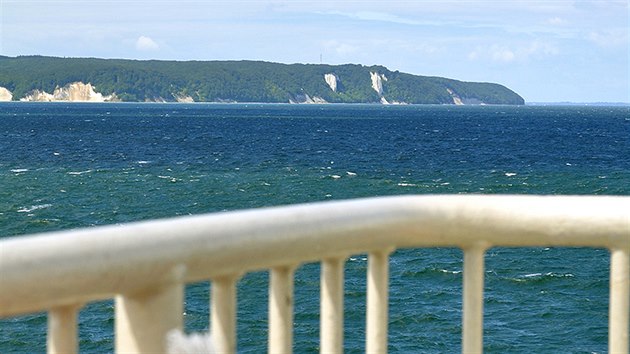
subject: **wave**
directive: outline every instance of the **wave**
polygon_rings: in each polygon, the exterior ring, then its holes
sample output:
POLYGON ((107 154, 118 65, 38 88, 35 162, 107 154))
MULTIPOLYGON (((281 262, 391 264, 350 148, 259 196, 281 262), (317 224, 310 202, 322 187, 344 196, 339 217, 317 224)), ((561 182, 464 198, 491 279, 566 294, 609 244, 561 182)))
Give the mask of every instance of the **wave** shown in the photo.
POLYGON ((91 170, 79 171, 75 171, 67 172, 68 175, 80 175, 93 172, 93 170, 89 169, 91 170))
POLYGON ((406 276, 413 277, 418 277, 426 275, 460 275, 463 271, 459 269, 451 270, 453 269, 447 269, 435 267, 427 267, 417 271, 407 270, 402 273, 405 278, 406 276))
POLYGON ((548 272, 546 273, 533 273, 521 275, 513 278, 506 278, 510 281, 520 283, 537 283, 549 281, 553 279, 572 278, 575 276, 571 273, 563 273, 565 274, 559 273, 548 272))
POLYGON ((52 206, 52 204, 43 204, 39 205, 34 205, 29 207, 25 207, 18 210, 16 211, 19 213, 29 213, 36 210, 48 208, 52 206))

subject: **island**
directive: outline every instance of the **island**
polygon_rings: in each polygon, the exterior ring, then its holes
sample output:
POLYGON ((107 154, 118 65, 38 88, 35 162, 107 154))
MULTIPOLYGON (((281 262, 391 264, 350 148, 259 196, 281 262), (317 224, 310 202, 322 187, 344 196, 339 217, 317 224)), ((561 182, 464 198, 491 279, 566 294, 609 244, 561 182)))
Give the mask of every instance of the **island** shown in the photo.
POLYGON ((334 65, 320 64, 284 64, 260 61, 183 61, 48 57, 44 56, 22 56, 14 57, 0 56, 0 101, 22 101, 119 102, 204 102, 235 103, 253 102, 270 103, 352 103, 403 104, 442 104, 465 105, 495 104, 524 105, 524 99, 509 88, 496 83, 466 82, 447 78, 415 75, 390 70, 383 66, 367 66, 355 64, 334 65))

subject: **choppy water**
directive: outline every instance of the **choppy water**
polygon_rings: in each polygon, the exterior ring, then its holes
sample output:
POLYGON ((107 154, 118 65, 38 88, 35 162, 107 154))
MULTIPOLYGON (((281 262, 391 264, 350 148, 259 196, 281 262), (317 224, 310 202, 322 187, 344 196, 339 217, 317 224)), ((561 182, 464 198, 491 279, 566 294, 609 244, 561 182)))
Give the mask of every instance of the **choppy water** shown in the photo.
MULTIPOLYGON (((442 193, 596 194, 630 195, 630 107, 485 107, 330 105, 325 106, 161 104, 48 104, 5 103, 0 105, 0 237, 164 217, 304 202, 383 195, 442 193)), ((515 249, 491 249, 486 256, 485 345, 486 352, 605 352, 607 340, 608 254, 605 250, 541 248, 515 249)), ((460 352, 462 253, 454 249, 399 250, 391 258, 390 352, 460 352)), ((267 273, 248 274, 239 284, 239 352, 256 353, 266 349, 267 273)), ((296 273, 295 352, 316 352, 318 348, 319 265, 309 263, 296 273)), ((362 353, 364 339, 366 257, 358 254, 348 260, 346 268, 346 351, 362 353)), ((45 347, 46 314, 36 314, 0 321, 0 352, 42 352, 45 347)), ((80 315, 80 344, 82 352, 112 351, 113 309, 111 301, 90 304, 80 315)), ((208 328, 208 283, 188 286, 186 301, 186 327, 192 332, 208 328)))

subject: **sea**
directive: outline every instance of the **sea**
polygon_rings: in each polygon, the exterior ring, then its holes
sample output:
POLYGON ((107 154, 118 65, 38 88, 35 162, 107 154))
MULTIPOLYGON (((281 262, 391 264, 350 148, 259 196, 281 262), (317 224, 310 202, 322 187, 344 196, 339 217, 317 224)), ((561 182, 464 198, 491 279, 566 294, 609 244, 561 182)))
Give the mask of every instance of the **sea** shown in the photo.
MULTIPOLYGON (((435 106, 227 104, 45 103, 0 103, 0 237, 20 237, 27 234, 153 219, 300 203, 390 195, 425 194, 630 195, 630 107, 584 106, 435 106)), ((603 353, 607 351, 609 255, 606 249, 536 248, 492 248, 486 253, 484 350, 489 353, 603 353)), ((396 353, 452 353, 461 352, 462 251, 449 248, 399 249, 390 258, 389 352, 396 353)), ((238 353, 258 353, 267 351, 267 271, 246 274, 238 284, 238 353)), ((315 354, 319 349, 319 263, 301 265, 295 276, 294 352, 315 354)), ((347 259, 345 270, 345 352, 360 353, 365 351, 366 254, 356 254, 347 259)), ((45 353, 47 314, 37 313, 0 320, 0 353, 45 353)), ((114 307, 112 301, 89 303, 79 314, 80 351, 87 353, 113 352, 114 307)), ((201 332, 209 330, 209 282, 187 285, 184 318, 187 332, 201 332)))

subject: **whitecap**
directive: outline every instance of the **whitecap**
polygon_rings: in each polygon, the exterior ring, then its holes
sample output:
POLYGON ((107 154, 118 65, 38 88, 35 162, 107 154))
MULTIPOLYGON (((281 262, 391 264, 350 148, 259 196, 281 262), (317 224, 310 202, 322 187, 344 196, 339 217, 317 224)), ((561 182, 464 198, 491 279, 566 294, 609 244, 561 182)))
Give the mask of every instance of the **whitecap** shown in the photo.
POLYGON ((27 169, 11 169, 10 171, 14 173, 19 173, 26 172, 29 170, 27 169))
POLYGON ((403 187, 413 187, 418 185, 411 183, 406 183, 402 182, 404 183, 399 183, 396 185, 403 187))
POLYGON ((542 276, 542 273, 533 273, 529 274, 523 275, 524 278, 537 277, 542 276))
POLYGON ((48 208, 52 206, 52 204, 43 204, 39 205, 34 205, 30 207, 25 207, 18 210, 16 211, 19 213, 29 213, 36 210, 48 208))
POLYGON ((345 173, 349 176, 356 176, 357 174, 358 173, 348 171, 345 173))
POLYGON ((331 175, 330 177, 334 179, 339 179, 342 177, 339 175, 331 175))
POLYGON ((511 172, 507 172, 506 171, 505 176, 510 177, 517 175, 517 173, 511 172))
POLYGON ((93 172, 93 170, 86 170, 84 171, 73 171, 66 173, 69 175, 80 175, 93 172))
POLYGON ((178 180, 177 178, 170 176, 166 176, 158 175, 157 177, 162 179, 166 179, 170 181, 171 182, 177 182, 178 180))
POLYGON ((139 161, 135 162, 138 164, 148 164, 151 162, 149 161, 141 160, 139 161))
POLYGON ((454 275, 462 273, 462 271, 460 270, 455 270, 455 271, 443 269, 439 269, 439 272, 444 273, 450 274, 454 274, 454 275))

